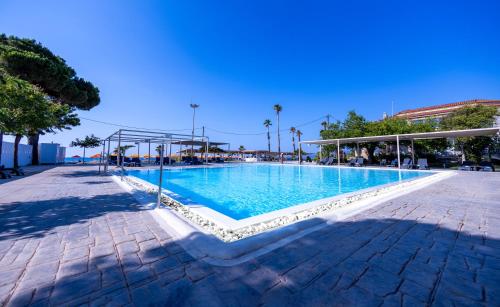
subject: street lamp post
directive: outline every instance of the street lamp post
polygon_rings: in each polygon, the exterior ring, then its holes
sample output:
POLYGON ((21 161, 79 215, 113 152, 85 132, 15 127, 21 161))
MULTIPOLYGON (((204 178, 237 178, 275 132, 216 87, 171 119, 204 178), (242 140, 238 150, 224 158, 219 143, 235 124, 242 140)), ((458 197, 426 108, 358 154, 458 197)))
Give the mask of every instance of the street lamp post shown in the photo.
MULTIPOLYGON (((196 108, 200 107, 198 106, 200 105, 196 104, 191 103, 190 106, 193 110, 192 125, 192 141, 193 143, 194 142, 194 138, 195 124, 195 116, 196 108)), ((192 143, 191 149, 191 153, 193 157, 194 155, 194 144, 192 143)))

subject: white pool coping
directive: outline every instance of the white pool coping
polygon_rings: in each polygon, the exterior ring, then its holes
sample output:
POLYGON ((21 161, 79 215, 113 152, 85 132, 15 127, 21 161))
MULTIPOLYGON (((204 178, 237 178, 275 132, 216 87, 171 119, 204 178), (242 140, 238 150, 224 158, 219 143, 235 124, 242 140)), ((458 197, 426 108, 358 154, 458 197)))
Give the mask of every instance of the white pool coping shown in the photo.
MULTIPOLYGON (((243 220, 236 221, 210 208, 198 204, 182 205, 186 208, 166 207, 158 208, 151 211, 158 223, 169 233, 191 254, 195 257, 204 257, 204 260, 215 265, 228 266, 237 264, 266 253, 272 250, 337 221, 343 220, 388 200, 414 191, 454 175, 455 171, 436 172, 432 175, 354 192, 295 206, 243 220), (234 235, 237 230, 249 231, 247 235, 234 235), (343 202, 343 206, 327 206, 338 201, 343 202), (224 240, 225 235, 236 240, 224 240)), ((156 196, 144 191, 152 192, 156 189, 153 185, 135 177, 131 181, 129 177, 122 181, 117 175, 112 178, 129 192, 142 204, 152 208, 155 208, 156 196), (137 184, 145 186, 139 188, 137 184)), ((173 201, 179 203, 168 196, 168 191, 164 196, 163 202, 173 201)))

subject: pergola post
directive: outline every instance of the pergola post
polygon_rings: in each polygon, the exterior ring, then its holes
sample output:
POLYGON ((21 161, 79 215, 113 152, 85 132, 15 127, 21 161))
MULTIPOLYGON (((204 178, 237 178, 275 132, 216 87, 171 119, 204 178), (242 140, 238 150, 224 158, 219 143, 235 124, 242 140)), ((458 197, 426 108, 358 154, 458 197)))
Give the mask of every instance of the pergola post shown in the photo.
POLYGON ((105 141, 103 141, 103 147, 101 155, 99 161, 99 165, 98 172, 100 175, 101 171, 101 166, 103 163, 103 159, 105 152, 105 141))
POLYGON ((322 154, 322 145, 320 145, 319 148, 320 148, 319 153, 320 161, 323 159, 322 154))
POLYGON ((411 144, 412 160, 412 165, 416 164, 415 163, 415 161, 414 152, 415 152, 414 147, 414 141, 415 140, 411 139, 411 144))
POLYGON ((171 153, 172 149, 172 140, 171 138, 169 145, 169 165, 172 165, 172 151, 171 153))
POLYGON ((139 160, 140 158, 140 142, 137 142, 137 153, 139 160))
POLYGON ((400 162, 400 150, 399 139, 399 135, 396 135, 397 147, 397 154, 398 166, 399 170, 401 168, 400 165, 401 167, 400 162))
POLYGON ((111 138, 108 138, 107 154, 106 157, 105 170, 106 174, 108 172, 109 162, 110 150, 110 146, 111 138))
POLYGON ((182 163, 182 151, 183 145, 181 140, 180 144, 180 148, 179 157, 180 161, 178 162, 182 163))
POLYGON ((299 150, 298 154, 299 164, 302 164, 302 158, 301 151, 302 153, 301 146, 302 144, 299 142, 299 150))
POLYGON ((206 138, 206 144, 205 159, 205 164, 208 164, 208 160, 209 146, 209 138, 206 138))
POLYGON ((152 140, 148 139, 148 164, 151 165, 151 141, 152 140))
POLYGON ((123 179, 123 162, 121 160, 121 128, 119 131, 118 142, 117 159, 118 167, 122 166, 121 167, 121 175, 120 177, 122 181, 123 179))
POLYGON ((161 144, 160 153, 160 171, 158 189, 157 201, 156 208, 160 208, 161 198, 162 188, 162 184, 163 166, 163 158, 164 148, 164 144, 161 144))
POLYGON ((341 140, 337 139, 337 163, 339 167, 340 165, 340 141, 341 140))

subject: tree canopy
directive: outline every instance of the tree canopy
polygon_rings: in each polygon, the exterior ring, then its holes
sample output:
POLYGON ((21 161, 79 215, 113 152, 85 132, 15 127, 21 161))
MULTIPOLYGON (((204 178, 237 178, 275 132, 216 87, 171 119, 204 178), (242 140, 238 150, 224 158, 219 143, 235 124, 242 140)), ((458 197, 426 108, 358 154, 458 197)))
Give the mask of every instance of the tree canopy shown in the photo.
MULTIPOLYGON (((468 129, 485 128, 493 126, 495 120, 495 116, 499 115, 496 107, 479 105, 475 106, 461 108, 446 116, 441 122, 441 130, 457 130, 468 129)), ((494 138, 488 137, 462 137, 456 139, 455 145, 459 147, 467 159, 473 160, 477 162, 481 161, 484 150, 494 146, 494 138)))
POLYGON ((85 152, 86 148, 93 148, 97 147, 101 145, 101 139, 97 137, 92 134, 93 135, 87 136, 83 139, 76 138, 75 140, 70 143, 71 148, 72 147, 78 147, 83 148, 83 163, 85 163, 85 152))
POLYGON ((70 107, 52 102, 46 99, 45 94, 37 87, 25 81, 9 75, 0 72, 0 129, 5 132, 23 136, 32 134, 39 130, 47 130, 57 124, 60 116, 64 117, 71 116, 71 111, 70 107))
MULTIPOLYGON (((368 121, 362 116, 353 111, 348 112, 346 119, 343 121, 337 121, 326 127, 324 122, 320 124, 324 127, 320 132, 322 139, 330 139, 356 137, 383 135, 403 134, 434 131, 439 130, 455 130, 481 128, 491 127, 494 124, 497 111, 496 107, 483 106, 479 105, 477 106, 461 108, 451 113, 440 121, 432 120, 420 122, 411 122, 405 119, 392 117, 376 121, 368 121)), ((455 145, 459 147, 465 154, 478 161, 481 159, 482 152, 493 145, 493 138, 487 137, 475 137, 473 138, 457 138, 455 145)), ((418 152, 431 153, 445 149, 448 145, 444 139, 438 139, 436 140, 425 140, 415 141, 415 146, 418 152)), ((374 150, 378 144, 372 143, 363 144, 368 150, 371 156, 374 150)), ((323 147, 324 153, 328 153, 335 150, 335 145, 327 145, 323 147)))
POLYGON ((70 111, 79 110, 89 110, 100 103, 99 89, 91 83, 77 76, 75 70, 66 64, 64 60, 34 40, 0 34, 0 67, 6 73, 14 77, 25 81, 35 86, 44 94, 46 99, 58 104, 66 106, 70 109, 53 109, 54 114, 58 119, 52 126, 34 131, 29 135, 29 142, 32 146, 32 164, 38 164, 38 139, 40 134, 69 128, 81 124, 76 114, 70 111))
POLYGON ((19 143, 22 137, 34 134, 40 131, 47 131, 58 125, 60 118, 72 118, 70 106, 54 103, 47 99, 45 94, 37 87, 28 82, 15 77, 11 76, 0 69, 0 131, 15 135, 14 150, 14 167, 18 167, 18 155, 17 157, 19 143))
POLYGON ((74 147, 87 148, 93 148, 97 147, 101 145, 101 139, 97 137, 92 134, 93 135, 87 136, 83 139, 76 138, 75 140, 71 142, 70 146, 74 147))
POLYGON ((88 110, 98 105, 100 101, 99 90, 91 83, 77 76, 75 70, 67 64, 61 57, 54 55, 51 51, 34 40, 20 38, 13 36, 7 36, 1 33, 0 38, 0 62, 9 74, 29 82, 37 86, 52 99, 64 104, 83 110, 88 110))
MULTIPOLYGON (((125 156, 127 150, 136 147, 133 145, 124 145, 119 147, 120 148, 120 156, 125 156)), ((115 148, 113 152, 115 153, 113 154, 118 154, 118 147, 116 148, 115 148)))

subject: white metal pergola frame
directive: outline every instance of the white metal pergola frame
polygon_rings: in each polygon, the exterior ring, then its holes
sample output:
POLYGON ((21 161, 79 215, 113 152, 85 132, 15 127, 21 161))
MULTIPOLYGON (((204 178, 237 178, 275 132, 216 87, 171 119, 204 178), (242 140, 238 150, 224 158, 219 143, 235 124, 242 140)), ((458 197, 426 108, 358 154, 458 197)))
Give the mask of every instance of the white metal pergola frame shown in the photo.
MULTIPOLYGON (((491 136, 500 134, 500 127, 494 127, 490 128, 469 129, 463 130, 440 131, 416 133, 388 135, 371 136, 333 139, 304 141, 299 142, 299 151, 302 144, 316 145, 320 145, 320 154, 323 145, 336 145, 337 149, 337 164, 340 165, 340 145, 345 144, 357 144, 375 142, 396 142, 397 146, 398 168, 400 168, 400 141, 411 141, 412 153, 412 160, 414 164, 414 155, 413 144, 414 140, 423 140, 445 138, 470 137, 481 136, 491 136)), ((299 164, 303 161, 299 160, 299 164)))
MULTIPOLYGON (((159 207, 161 202, 163 166, 164 155, 167 144, 169 147, 169 163, 171 164, 172 145, 177 145, 182 146, 186 144, 190 144, 196 142, 197 145, 206 145, 207 154, 210 145, 209 136, 204 136, 180 134, 142 130, 121 129, 102 140, 102 149, 101 158, 99 164, 99 174, 102 166, 104 173, 108 173, 111 142, 118 142, 118 149, 125 143, 131 143, 138 145, 145 142, 149 147, 148 152, 149 162, 151 162, 151 144, 156 144, 161 146, 160 153, 160 171, 156 207, 159 207)), ((124 169, 123 157, 121 155, 121 150, 117 150, 117 167, 120 167, 120 177, 123 181, 124 169)), ((205 158, 205 162, 208 163, 208 156, 206 153, 205 158)))

